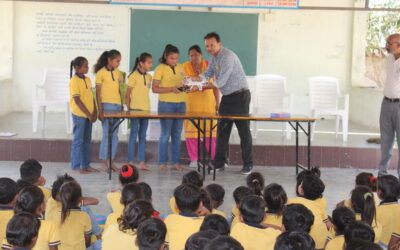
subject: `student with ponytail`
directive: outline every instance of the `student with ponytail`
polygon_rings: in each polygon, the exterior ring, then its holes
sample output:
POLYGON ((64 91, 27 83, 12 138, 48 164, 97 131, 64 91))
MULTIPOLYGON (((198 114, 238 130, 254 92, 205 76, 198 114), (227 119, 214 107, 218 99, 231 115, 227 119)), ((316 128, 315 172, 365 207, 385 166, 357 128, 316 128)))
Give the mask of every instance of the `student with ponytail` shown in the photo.
POLYGON ((263 197, 266 204, 267 209, 266 214, 266 218, 264 218, 263 224, 273 225, 278 227, 282 227, 283 211, 285 207, 287 200, 287 195, 283 187, 276 183, 270 183, 264 190, 263 197))
MULTIPOLYGON (((150 103, 149 90, 151 87, 152 76, 146 72, 151 70, 153 61, 152 56, 148 53, 144 52, 137 57, 133 68, 128 78, 127 90, 125 97, 129 110, 142 111, 150 111, 150 103)), ((131 119, 130 128, 131 126, 128 144, 128 162, 133 165, 134 163, 135 145, 138 136, 138 155, 137 159, 139 163, 139 169, 148 170, 152 170, 145 164, 146 142, 146 134, 148 126, 148 119, 131 119)))
MULTIPOLYGON (((185 93, 177 89, 182 86, 182 84, 184 77, 184 70, 182 65, 178 63, 179 61, 179 52, 178 48, 169 44, 165 48, 162 57, 158 60, 161 64, 155 69, 152 87, 153 92, 159 94, 158 112, 179 113, 186 113, 186 98, 185 93)), ((171 136, 172 156, 172 162, 173 168, 179 171, 183 170, 179 163, 180 157, 181 134, 183 126, 183 119, 161 119, 161 133, 158 148, 158 162, 162 171, 167 171, 168 155, 168 141, 171 136)))
POLYGON ((256 195, 261 197, 261 199, 263 194, 262 194, 264 187, 264 178, 262 174, 258 172, 255 172, 251 173, 247 176, 246 181, 247 187, 256 195))
POLYGON ((344 235, 346 226, 351 224, 351 223, 355 222, 356 219, 355 214, 350 208, 344 206, 340 206, 335 209, 332 214, 332 221, 334 226, 335 232, 335 237, 331 239, 332 238, 328 238, 328 242, 325 248, 327 250, 334 250, 343 249, 344 243, 345 242, 344 235))
POLYGON ((104 111, 122 111, 122 97, 120 91, 120 83, 123 81, 123 77, 121 73, 118 69, 121 59, 121 55, 119 51, 116 50, 104 51, 94 66, 94 72, 96 75, 96 98, 98 106, 99 119, 102 123, 103 132, 102 133, 102 139, 100 144, 99 157, 102 162, 102 168, 105 172, 110 167, 113 171, 117 171, 117 168, 113 162, 111 166, 107 166, 107 160, 110 156, 114 159, 117 151, 118 141, 118 128, 112 133, 112 148, 111 152, 108 152, 108 135, 109 121, 104 118, 104 111))
POLYGON ((98 172, 98 170, 90 167, 91 157, 91 149, 90 151, 92 128, 92 124, 96 121, 97 117, 94 99, 92 92, 92 86, 90 78, 86 77, 89 68, 87 59, 80 56, 71 61, 70 67, 70 75, 71 79, 69 84, 70 94, 70 107, 72 115, 73 125, 73 138, 71 146, 71 168, 74 173, 84 174, 94 172, 98 172))

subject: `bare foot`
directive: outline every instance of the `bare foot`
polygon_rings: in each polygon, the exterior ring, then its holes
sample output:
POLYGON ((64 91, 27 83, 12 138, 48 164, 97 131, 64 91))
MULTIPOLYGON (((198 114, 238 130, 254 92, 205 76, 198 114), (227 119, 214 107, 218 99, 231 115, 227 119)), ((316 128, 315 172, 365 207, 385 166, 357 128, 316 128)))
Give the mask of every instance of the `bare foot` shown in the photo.
POLYGON ((85 169, 86 171, 94 173, 101 172, 99 170, 91 167, 89 167, 85 169))
POLYGON ((129 165, 137 166, 137 163, 130 161, 132 162, 128 162, 129 165))
POLYGON ((160 166, 160 170, 164 172, 168 171, 168 168, 166 164, 161 164, 160 166))
POLYGON ((101 171, 108 172, 108 168, 107 161, 106 160, 102 160, 102 162, 101 171))
POLYGON ((146 163, 144 162, 140 162, 139 167, 140 170, 151 171, 152 171, 152 169, 148 167, 146 163))
POLYGON ((179 164, 173 164, 172 168, 173 166, 173 170, 174 169, 178 171, 183 171, 186 169, 179 164))
POLYGON ((72 170, 73 173, 78 174, 88 174, 91 173, 85 170, 72 170))
POLYGON ((111 167, 112 171, 117 172, 119 171, 119 168, 115 166, 117 165, 113 164, 115 163, 113 162, 111 167))

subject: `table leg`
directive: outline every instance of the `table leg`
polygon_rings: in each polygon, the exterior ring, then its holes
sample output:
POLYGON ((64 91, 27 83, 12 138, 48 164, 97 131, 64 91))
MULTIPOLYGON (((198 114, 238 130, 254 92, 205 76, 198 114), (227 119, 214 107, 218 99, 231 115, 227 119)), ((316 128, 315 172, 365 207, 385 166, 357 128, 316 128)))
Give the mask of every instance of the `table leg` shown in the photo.
POLYGON ((307 144, 308 158, 308 170, 312 169, 311 168, 311 132, 310 134, 311 130, 311 123, 312 122, 308 121, 308 129, 307 138, 308 140, 307 144))
POLYGON ((198 172, 200 172, 201 161, 200 154, 201 141, 200 128, 200 119, 197 120, 197 126, 195 127, 199 128, 197 130, 197 150, 198 162, 197 166, 198 164, 198 172))
POLYGON ((299 163, 299 122, 296 121, 296 126, 294 127, 296 127, 295 131, 296 135, 296 175, 298 175, 299 169, 298 171, 299 163))
POLYGON ((108 134, 108 158, 109 164, 108 168, 109 174, 109 180, 111 180, 112 172, 112 137, 114 122, 114 118, 107 118, 109 119, 108 134))

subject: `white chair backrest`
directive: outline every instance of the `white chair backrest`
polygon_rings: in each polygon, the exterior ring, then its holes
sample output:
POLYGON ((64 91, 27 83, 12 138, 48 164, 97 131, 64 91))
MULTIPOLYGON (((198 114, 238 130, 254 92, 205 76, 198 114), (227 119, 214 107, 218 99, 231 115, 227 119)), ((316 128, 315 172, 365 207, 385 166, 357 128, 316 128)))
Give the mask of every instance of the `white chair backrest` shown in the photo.
POLYGON ((285 107, 284 100, 285 96, 287 96, 286 83, 286 77, 280 75, 268 74, 256 75, 255 97, 257 100, 257 105, 259 109, 261 108, 263 109, 267 108, 268 110, 277 111, 285 107))
POLYGON ((338 99, 340 95, 339 88, 339 82, 337 78, 329 77, 318 76, 314 77, 309 77, 309 85, 310 109, 316 109, 333 110, 338 108, 338 99))
POLYGON ((45 94, 45 101, 69 101, 69 89, 70 73, 68 69, 58 68, 47 68, 44 72, 44 78, 43 87, 45 94))

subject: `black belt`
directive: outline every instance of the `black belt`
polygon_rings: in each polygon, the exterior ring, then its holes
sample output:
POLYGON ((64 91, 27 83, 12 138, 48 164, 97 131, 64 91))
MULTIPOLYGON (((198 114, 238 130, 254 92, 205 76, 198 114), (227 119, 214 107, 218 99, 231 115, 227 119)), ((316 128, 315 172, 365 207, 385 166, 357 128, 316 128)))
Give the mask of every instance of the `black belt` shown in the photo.
POLYGON ((389 98, 385 96, 384 99, 390 102, 400 102, 400 98, 389 98))
POLYGON ((229 96, 238 94, 244 92, 248 90, 248 88, 242 88, 238 90, 231 93, 225 96, 229 96))

